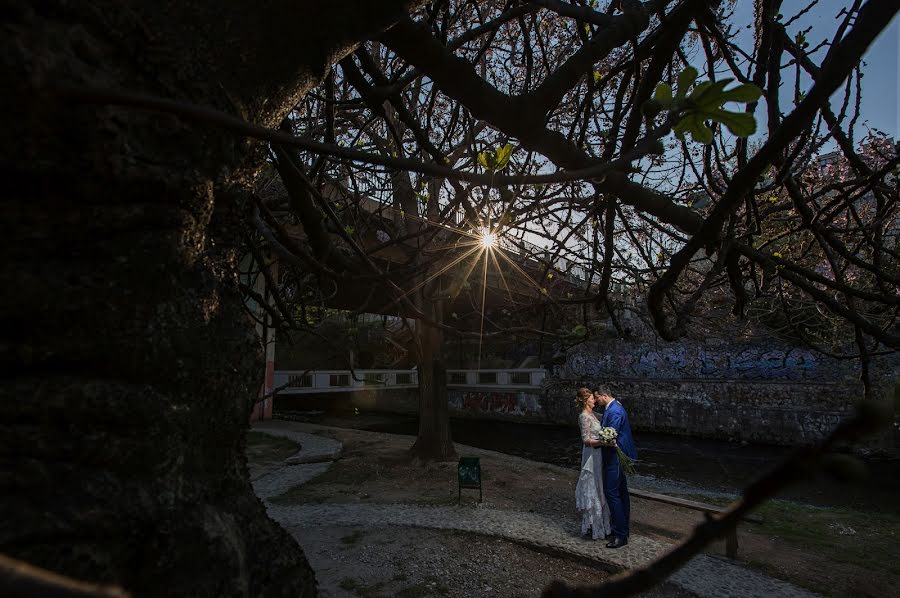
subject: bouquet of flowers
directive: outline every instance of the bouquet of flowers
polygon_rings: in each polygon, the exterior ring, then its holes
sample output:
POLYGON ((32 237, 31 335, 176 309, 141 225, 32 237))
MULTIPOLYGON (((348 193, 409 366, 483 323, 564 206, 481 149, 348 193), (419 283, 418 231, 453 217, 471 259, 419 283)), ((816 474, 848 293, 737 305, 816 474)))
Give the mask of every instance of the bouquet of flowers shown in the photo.
POLYGON ((634 464, 633 460, 625 454, 617 444, 616 441, 618 434, 617 430, 612 427, 601 427, 599 431, 597 440, 603 441, 605 445, 614 446, 621 465, 626 475, 631 475, 635 473, 634 464))

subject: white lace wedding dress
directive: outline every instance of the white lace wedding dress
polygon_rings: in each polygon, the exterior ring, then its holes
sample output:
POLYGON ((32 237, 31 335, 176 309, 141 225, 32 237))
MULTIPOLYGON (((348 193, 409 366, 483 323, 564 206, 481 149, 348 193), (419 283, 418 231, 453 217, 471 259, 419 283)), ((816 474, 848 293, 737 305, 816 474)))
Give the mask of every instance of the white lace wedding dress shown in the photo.
MULTIPOLYGON (((603 492, 602 475, 602 453, 600 448, 591 448, 582 444, 582 458, 580 474, 576 487, 576 509, 582 514, 581 535, 586 535, 590 529, 592 539, 601 539, 611 532, 607 503, 603 492)), ((598 439, 601 425, 596 416, 582 412, 579 416, 579 424, 581 432, 582 442, 591 439, 598 439)))

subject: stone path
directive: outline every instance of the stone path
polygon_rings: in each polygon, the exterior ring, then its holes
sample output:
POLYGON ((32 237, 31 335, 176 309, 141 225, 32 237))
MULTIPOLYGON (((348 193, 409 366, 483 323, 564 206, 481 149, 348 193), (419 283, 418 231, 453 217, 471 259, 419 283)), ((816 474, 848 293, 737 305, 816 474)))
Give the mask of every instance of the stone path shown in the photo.
MULTIPOLYGON (((431 507, 397 504, 285 505, 268 503, 268 499, 305 482, 327 470, 329 463, 315 462, 280 468, 254 482, 255 491, 265 502, 270 516, 292 533, 313 526, 356 526, 378 528, 393 526, 407 526, 468 532, 497 537, 557 555, 566 555, 593 562, 606 569, 616 571, 643 565, 669 549, 671 545, 633 534, 627 546, 617 550, 606 549, 601 543, 580 538, 575 521, 553 519, 533 513, 517 512, 474 506, 431 507)), ((700 554, 668 579, 671 583, 705 598, 759 597, 812 598, 817 595, 783 581, 772 578, 729 560, 700 554)), ((282 421, 254 425, 254 430, 290 438, 302 444, 302 450, 289 460, 296 463, 309 463, 327 455, 340 455, 340 442, 293 430, 282 421)))

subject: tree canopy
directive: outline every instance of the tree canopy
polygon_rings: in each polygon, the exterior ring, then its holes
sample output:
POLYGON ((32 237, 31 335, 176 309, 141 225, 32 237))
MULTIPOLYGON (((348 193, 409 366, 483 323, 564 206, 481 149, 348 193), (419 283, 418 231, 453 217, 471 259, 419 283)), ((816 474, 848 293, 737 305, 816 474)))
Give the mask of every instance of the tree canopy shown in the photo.
MULTIPOLYGON (((860 127, 862 57, 895 10, 887 1, 823 7, 813 2, 785 15, 780 1, 756 1, 752 25, 734 21, 735 2, 661 1, 640 2, 437 2, 427 4, 342 59, 281 125, 295 137, 299 152, 288 156, 287 145, 273 145, 273 154, 291 198, 277 197, 266 207, 302 224, 313 251, 302 264, 315 286, 328 289, 322 278, 365 272, 377 279, 385 270, 374 263, 366 234, 378 233, 377 252, 393 245, 448 248, 451 228, 471 236, 486 228, 510 251, 538 259, 534 303, 595 305, 610 315, 615 326, 626 304, 615 299, 612 288, 646 299, 646 312, 660 336, 671 341, 685 334, 710 298, 729 301, 736 317, 762 312, 784 332, 825 351, 862 356, 897 346, 897 152, 885 134, 860 127), (548 279, 577 273, 583 281, 577 296, 553 297, 545 293, 548 279), (805 26, 804 15, 816 10, 838 19, 834 32, 805 26), (401 213, 396 222, 361 206, 364 197, 401 213), (408 227, 414 219, 430 226, 408 227)), ((450 250, 408 256, 404 266, 423 272, 442 268, 471 248, 458 243, 450 250)), ((492 330, 514 332, 511 325, 492 322, 492 330)))

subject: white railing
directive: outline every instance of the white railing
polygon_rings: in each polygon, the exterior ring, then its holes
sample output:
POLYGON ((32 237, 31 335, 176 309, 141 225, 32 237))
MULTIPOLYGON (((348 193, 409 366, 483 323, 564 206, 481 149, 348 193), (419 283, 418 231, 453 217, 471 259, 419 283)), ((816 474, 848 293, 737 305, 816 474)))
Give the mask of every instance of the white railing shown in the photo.
MULTIPOLYGON (((361 389, 394 388, 418 388, 418 372, 414 370, 326 370, 276 370, 274 376, 274 387, 278 389, 278 394, 313 394, 333 392, 344 392, 361 389)), ((546 375, 545 369, 491 369, 469 370, 447 370, 447 388, 496 389, 528 389, 538 388, 546 375)))
POLYGON ((546 375, 546 370, 538 368, 531 369, 489 369, 467 370, 447 370, 447 386, 451 388, 476 388, 480 389, 495 388, 538 388, 546 375))
POLYGON ((414 388, 418 386, 417 372, 413 370, 364 370, 358 369, 353 371, 347 370, 315 370, 311 371, 297 370, 275 370, 274 388, 285 387, 278 391, 279 394, 302 394, 332 392, 345 392, 349 390, 368 388, 414 388))

